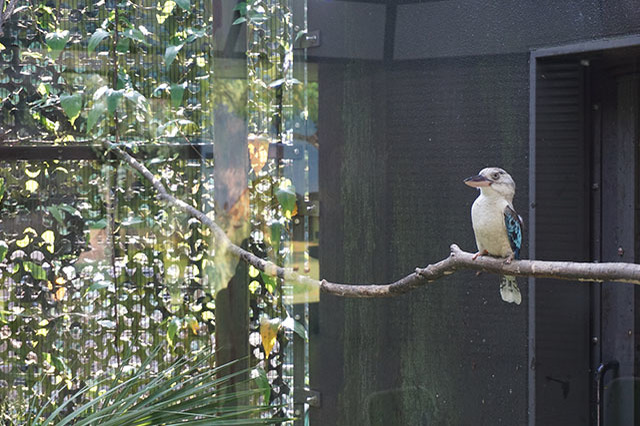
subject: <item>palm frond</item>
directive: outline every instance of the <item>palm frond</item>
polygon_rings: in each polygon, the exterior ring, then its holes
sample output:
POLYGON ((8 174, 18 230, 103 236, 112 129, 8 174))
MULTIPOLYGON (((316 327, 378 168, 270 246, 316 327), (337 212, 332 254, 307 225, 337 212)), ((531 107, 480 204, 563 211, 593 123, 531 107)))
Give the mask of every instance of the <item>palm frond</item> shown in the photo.
POLYGON ((264 398, 264 391, 255 380, 241 380, 252 375, 250 369, 233 372, 229 372, 234 362, 213 368, 213 352, 208 350, 192 356, 184 356, 155 372, 151 367, 152 361, 157 358, 161 348, 156 348, 142 364, 132 371, 128 366, 131 357, 125 359, 118 368, 102 374, 80 388, 71 396, 58 405, 56 400, 58 392, 46 398, 34 396, 28 403, 29 407, 23 417, 15 422, 28 426, 88 426, 92 425, 115 426, 125 424, 133 426, 209 425, 213 426, 262 425, 281 423, 287 420, 281 417, 273 418, 272 414, 279 407, 268 405, 264 398))

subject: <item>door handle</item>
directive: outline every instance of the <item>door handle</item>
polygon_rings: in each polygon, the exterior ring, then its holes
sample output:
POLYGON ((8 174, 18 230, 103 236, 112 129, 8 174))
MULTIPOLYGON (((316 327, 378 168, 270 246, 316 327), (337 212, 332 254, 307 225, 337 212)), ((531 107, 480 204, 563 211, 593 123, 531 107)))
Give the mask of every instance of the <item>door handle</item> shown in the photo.
POLYGON ((616 374, 619 368, 619 361, 613 360, 606 363, 600 364, 596 370, 595 375, 597 394, 596 393, 597 415, 597 426, 603 426, 603 412, 604 404, 603 400, 604 386, 604 378, 606 374, 609 370, 615 370, 616 374))

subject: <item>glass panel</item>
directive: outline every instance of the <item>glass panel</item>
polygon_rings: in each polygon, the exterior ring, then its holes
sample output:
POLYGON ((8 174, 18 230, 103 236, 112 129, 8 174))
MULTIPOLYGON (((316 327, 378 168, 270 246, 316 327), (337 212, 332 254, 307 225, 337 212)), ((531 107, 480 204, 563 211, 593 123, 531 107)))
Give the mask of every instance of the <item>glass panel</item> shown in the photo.
MULTIPOLYGON (((5 182, 1 238, 6 249, 2 273, 3 287, 2 308, 5 321, 3 337, 4 352, 3 391, 12 395, 16 402, 12 409, 18 412, 31 402, 31 388, 47 398, 62 389, 62 396, 74 394, 90 378, 121 365, 137 368, 153 354, 156 347, 168 344, 168 350, 154 361, 154 371, 182 354, 193 353, 213 343, 214 310, 210 303, 206 258, 211 239, 207 230, 181 212, 155 201, 155 191, 135 173, 114 163, 106 164, 93 160, 69 161, 9 161, 2 162, 2 178, 5 182)), ((174 160, 157 165, 153 172, 164 174, 171 170, 181 175, 174 183, 176 194, 189 194, 203 206, 210 204, 210 188, 197 160, 195 169, 187 160, 174 160)), ((83 398, 98 396, 90 391, 83 398)))
MULTIPOLYGON (((62 415, 108 390, 106 384, 82 388, 103 374, 155 374, 183 359, 195 366, 197 353, 210 353, 201 366, 218 366, 210 380, 230 374, 220 386, 223 393, 249 391, 219 404, 217 410, 249 404, 259 410, 246 415, 291 418, 294 414, 294 375, 302 372, 301 390, 307 382, 306 303, 319 297, 305 294, 231 256, 214 240, 212 231, 169 200, 160 198, 152 182, 123 162, 119 149, 138 159, 172 195, 216 220, 233 244, 287 268, 317 273, 317 260, 310 259, 310 247, 317 246, 317 177, 317 152, 305 145, 315 132, 308 133, 307 68, 293 63, 294 19, 290 0, 242 2, 165 1, 38 3, 21 4, 4 24, 0 47, 2 156, 3 199, 0 208, 0 266, 2 285, 2 366, 0 388, 4 400, 19 401, 1 406, 4 417, 21 422, 31 412, 26 407, 52 399, 41 414, 45 416, 69 400, 62 415)), ((137 386, 153 381, 147 376, 137 386)))

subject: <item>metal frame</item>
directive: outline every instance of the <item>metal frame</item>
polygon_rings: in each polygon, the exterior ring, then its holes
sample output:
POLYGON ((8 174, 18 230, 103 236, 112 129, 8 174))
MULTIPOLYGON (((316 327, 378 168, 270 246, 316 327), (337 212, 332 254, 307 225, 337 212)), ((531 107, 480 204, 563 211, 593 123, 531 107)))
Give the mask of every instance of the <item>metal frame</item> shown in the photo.
POLYGON ((63 160, 98 160, 98 155, 96 154, 97 146, 88 144, 86 145, 46 146, 34 145, 0 145, 0 158, 3 160, 33 160, 38 161, 54 159, 63 160))
MULTIPOLYGON (((529 114, 529 197, 528 235, 529 253, 530 258, 535 259, 536 249, 535 243, 536 227, 535 205, 536 183, 535 177, 536 163, 536 103, 537 59, 532 52, 530 60, 530 73, 529 77, 530 85, 529 114)), ((536 310, 535 301, 535 279, 531 276, 528 280, 528 341, 528 403, 528 426, 535 426, 536 412, 535 389, 535 369, 533 368, 535 361, 535 336, 536 332, 535 323, 536 310)))
MULTIPOLYGON (((43 144, 21 145, 0 144, 0 159, 5 160, 25 160, 29 161, 62 160, 99 160, 101 157, 99 153, 105 150, 99 145, 90 143, 82 144, 56 145, 58 146, 43 144)), ((157 145, 146 145, 151 148, 164 147, 168 146, 181 153, 184 158, 191 159, 203 158, 208 159, 212 158, 213 152, 212 143, 175 144, 157 145)), ((274 156, 283 151, 280 155, 292 155, 288 151, 278 150, 274 149, 270 149, 269 155, 274 156)))

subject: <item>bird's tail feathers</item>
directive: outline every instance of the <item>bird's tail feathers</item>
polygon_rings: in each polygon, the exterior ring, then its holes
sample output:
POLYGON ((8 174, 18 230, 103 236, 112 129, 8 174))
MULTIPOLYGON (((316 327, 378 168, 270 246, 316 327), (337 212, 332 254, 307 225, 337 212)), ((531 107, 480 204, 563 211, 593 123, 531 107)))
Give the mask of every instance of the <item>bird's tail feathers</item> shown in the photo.
POLYGON ((522 300, 522 296, 517 284, 516 277, 514 276, 501 276, 500 285, 500 292, 502 300, 509 303, 514 303, 520 305, 522 300))

